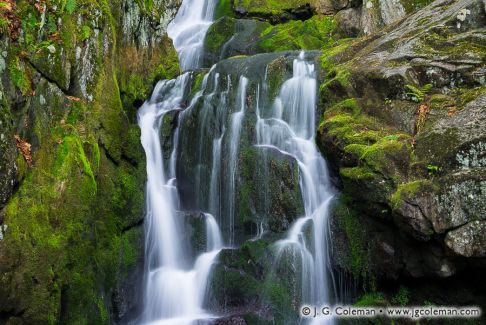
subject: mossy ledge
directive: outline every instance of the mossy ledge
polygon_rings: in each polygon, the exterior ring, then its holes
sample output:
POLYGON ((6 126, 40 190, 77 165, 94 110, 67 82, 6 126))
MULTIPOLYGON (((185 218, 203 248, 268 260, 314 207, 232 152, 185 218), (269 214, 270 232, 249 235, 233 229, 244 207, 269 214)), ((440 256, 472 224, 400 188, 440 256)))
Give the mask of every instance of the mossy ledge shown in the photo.
POLYGON ((0 13, 2 19, 10 28, 1 28, 0 65, 2 76, 0 82, 2 145, 11 156, 2 156, 1 165, 10 168, 9 177, 13 192, 6 201, 0 201, 0 323, 15 324, 106 324, 120 321, 133 306, 128 297, 120 297, 118 290, 142 263, 145 165, 139 130, 135 118, 136 109, 149 94, 156 80, 173 77, 179 73, 177 58, 171 42, 164 34, 161 13, 173 14, 163 4, 154 4, 125 1, 68 0, 37 3, 20 1, 0 13), (131 28, 135 25, 121 8, 131 7, 132 13, 161 24, 157 44, 132 41, 141 30, 131 28), (15 147, 14 134, 18 140, 17 146, 28 146, 28 150, 22 152, 15 147), (11 160, 13 167, 3 161, 7 158, 11 160))

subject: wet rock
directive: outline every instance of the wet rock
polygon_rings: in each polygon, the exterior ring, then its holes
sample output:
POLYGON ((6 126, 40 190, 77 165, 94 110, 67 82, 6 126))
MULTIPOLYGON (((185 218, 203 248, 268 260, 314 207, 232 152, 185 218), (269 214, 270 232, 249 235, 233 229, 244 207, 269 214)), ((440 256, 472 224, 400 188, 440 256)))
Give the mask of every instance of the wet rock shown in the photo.
POLYGON ((192 252, 192 256, 197 256, 202 253, 207 251, 206 223, 206 218, 202 212, 185 212, 180 214, 180 218, 184 221, 181 225, 185 228, 184 235, 185 235, 182 241, 184 244, 188 245, 190 249, 186 250, 192 252))
POLYGON ((209 66, 223 59, 238 55, 250 55, 262 52, 258 47, 258 43, 261 38, 261 34, 266 28, 270 27, 270 24, 262 21, 245 19, 235 19, 228 17, 223 17, 211 25, 206 35, 205 42, 205 66, 209 66))
POLYGON ((486 221, 473 221, 457 229, 448 232, 445 239, 445 243, 457 254, 467 257, 486 257, 486 221))
POLYGON ((212 324, 217 325, 247 325, 247 323, 243 317, 241 316, 229 316, 225 317, 219 318, 212 323, 212 324))

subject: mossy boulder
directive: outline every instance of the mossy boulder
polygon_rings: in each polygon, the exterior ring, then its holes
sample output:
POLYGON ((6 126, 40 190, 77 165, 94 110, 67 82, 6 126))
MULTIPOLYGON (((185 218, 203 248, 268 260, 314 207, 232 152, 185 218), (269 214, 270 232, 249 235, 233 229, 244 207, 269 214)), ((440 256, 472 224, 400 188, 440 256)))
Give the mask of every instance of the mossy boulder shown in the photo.
POLYGON ((258 20, 244 19, 237 19, 225 16, 215 21, 208 30, 205 40, 205 66, 209 66, 223 59, 240 55, 253 55, 259 53, 264 53, 297 50, 326 50, 338 44, 341 38, 340 34, 336 32, 336 23, 333 17, 320 15, 316 15, 311 18, 303 21, 299 20, 294 20, 273 26, 266 22, 258 20))
MULTIPOLYGON (((322 56, 322 69, 326 71, 321 88, 321 102, 323 110, 317 142, 341 176, 339 185, 347 199, 345 205, 350 212, 357 209, 374 223, 373 227, 380 225, 400 235, 390 245, 396 264, 405 266, 394 269, 395 275, 450 277, 466 265, 475 263, 460 258, 481 251, 482 238, 466 226, 474 222, 481 222, 484 208, 483 190, 484 172, 482 149, 485 131, 483 126, 484 86, 477 76, 484 63, 484 48, 476 40, 478 25, 484 26, 484 12, 480 8, 480 2, 471 0, 448 3, 438 1, 370 36, 341 44, 322 56), (457 227, 464 227, 472 246, 478 248, 467 252, 461 248, 456 236, 446 234, 457 227), (418 102, 408 93, 409 85, 415 85, 416 89, 428 84, 430 89, 418 102), (468 63, 460 68, 456 65, 457 55, 453 48, 462 48, 468 57, 468 63), (458 13, 462 10, 469 10, 466 18, 458 24, 458 13), (449 67, 434 64, 439 56, 449 67), (411 253, 414 245, 422 250, 420 254, 411 253), (467 45, 460 40, 471 35, 471 41, 467 45), (449 244, 443 239, 449 235, 449 244)), ((369 255, 362 264, 377 265, 369 255)), ((354 270, 352 260, 344 269, 354 270)), ((342 213, 337 213, 337 220, 345 218, 342 213)), ((365 233, 373 233, 373 229, 368 227, 365 233)))
POLYGON ((223 249, 219 255, 219 262, 214 267, 209 287, 211 288, 210 293, 209 306, 221 309, 220 312, 224 314, 234 314, 241 315, 245 319, 253 320, 263 324, 268 322, 289 323, 295 322, 298 318, 298 303, 292 299, 295 288, 291 286, 297 277, 288 261, 280 261, 280 267, 274 257, 274 247, 266 240, 244 242, 239 249, 223 249))
POLYGON ((312 1, 292 0, 275 1, 273 0, 235 0, 233 3, 233 7, 236 14, 241 16, 260 17, 270 20, 272 22, 281 22, 296 19, 305 19, 310 18, 315 10, 315 5, 317 1, 312 1))
POLYGON ((205 38, 204 53, 204 57, 205 66, 209 66, 223 59, 239 55, 250 55, 262 52, 258 46, 258 43, 264 30, 270 26, 270 24, 262 21, 246 19, 236 19, 225 16, 214 22, 209 28, 205 38))

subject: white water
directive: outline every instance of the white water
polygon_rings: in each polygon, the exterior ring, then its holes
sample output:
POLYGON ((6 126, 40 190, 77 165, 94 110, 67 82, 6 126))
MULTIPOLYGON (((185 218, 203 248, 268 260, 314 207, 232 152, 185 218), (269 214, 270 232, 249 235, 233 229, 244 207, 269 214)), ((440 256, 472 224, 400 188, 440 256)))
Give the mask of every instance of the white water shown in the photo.
POLYGON ((183 224, 177 210, 179 206, 175 178, 175 159, 171 157, 171 165, 167 172, 164 164, 159 133, 160 125, 164 115, 173 110, 180 109, 184 89, 187 83, 188 73, 175 80, 160 82, 155 89, 153 97, 140 108, 138 115, 139 124, 142 133, 141 138, 147 159, 146 212, 145 224, 146 238, 146 271, 146 282, 144 300, 144 310, 140 321, 149 324, 190 324, 197 319, 207 319, 213 317, 202 309, 207 282, 213 264, 222 246, 222 240, 218 225, 212 215, 204 214, 206 221, 207 250, 193 261, 184 247, 183 236, 183 224))
POLYGON ((228 185, 229 205, 230 234, 229 241, 230 246, 234 244, 235 209, 236 193, 236 177, 238 158, 238 153, 242 123, 245 114, 246 100, 246 92, 248 83, 248 79, 242 76, 240 77, 237 95, 237 101, 239 110, 232 114, 231 118, 230 141, 229 173, 230 177, 228 185))
MULTIPOLYGON (((147 157, 146 226, 146 257, 144 307, 140 322, 147 324, 191 324, 203 319, 207 320, 216 317, 203 309, 211 268, 224 244, 219 226, 223 220, 228 223, 226 238, 231 246, 235 245, 235 223, 239 148, 246 114, 251 114, 247 109, 247 91, 249 80, 241 75, 237 88, 236 100, 230 115, 228 102, 232 82, 228 75, 226 91, 221 90, 220 74, 214 73, 213 89, 204 95, 211 71, 205 77, 200 91, 196 93, 188 107, 182 110, 189 73, 170 81, 162 81, 158 84, 150 101, 146 102, 138 112, 139 124, 142 131, 142 142, 147 157), (208 209, 210 213, 203 213, 206 224, 206 251, 196 257, 192 257, 185 241, 183 220, 181 216, 176 177, 178 151, 185 149, 178 146, 182 120, 190 119, 191 112, 200 98, 209 103, 203 105, 199 133, 208 132, 213 136, 208 145, 203 137, 199 137, 199 164, 195 166, 196 174, 194 182, 196 206, 208 209), (164 166, 164 162, 159 130, 164 115, 175 110, 181 110, 173 137, 173 145, 168 167, 164 166), (203 145, 212 146, 210 176, 202 179, 202 159, 203 145), (209 113, 210 103, 215 96, 219 96, 215 117, 209 113), (217 130, 207 130, 210 120, 216 118, 222 126, 217 130), (222 191, 227 201, 222 202, 222 191), (228 167, 227 175, 222 171, 228 167), (206 189, 208 194, 201 195, 206 189)), ((327 244, 329 207, 333 196, 326 164, 314 143, 317 83, 313 64, 306 62, 303 54, 293 62, 293 77, 284 83, 270 110, 259 110, 259 86, 257 96, 257 117, 256 130, 257 146, 273 148, 297 160, 305 214, 294 223, 286 238, 275 243, 277 257, 290 256, 300 267, 301 297, 304 304, 321 305, 330 303, 331 283, 328 278, 330 271, 327 244), (312 236, 306 236, 312 228, 312 236)), ((169 25, 168 32, 178 52, 183 70, 193 69, 201 66, 204 37, 210 25, 217 0, 184 0, 175 20, 169 25)), ((257 233, 253 240, 261 239, 266 230, 263 221, 258 224, 257 233)), ((313 321, 323 324, 334 324, 333 319, 321 319, 313 321)), ((264 200, 266 204, 268 188, 264 188, 264 200)), ((264 213, 270 213, 267 206, 264 213)))
POLYGON ((183 0, 183 1, 174 20, 169 24, 167 30, 169 37, 173 40, 174 46, 179 54, 180 64, 181 68, 185 71, 201 67, 202 61, 202 52, 204 44, 204 40, 207 31, 213 20, 214 10, 219 0, 183 0))
MULTIPOLYGON (((330 205, 334 194, 331 185, 325 161, 316 147, 314 139, 315 129, 315 117, 317 85, 314 65, 305 61, 304 57, 305 53, 301 52, 300 57, 293 62, 293 77, 284 83, 269 113, 260 117, 261 111, 257 106, 257 119, 256 128, 258 145, 273 148, 296 159, 299 167, 300 177, 300 184, 304 205, 305 215, 296 221, 288 233, 286 238, 276 243, 277 257, 287 254, 291 255, 295 261, 301 265, 302 302, 306 304, 319 305, 330 304, 332 289, 327 275, 331 273, 329 262, 329 253, 327 249, 328 221, 330 205), (309 240, 304 232, 310 224, 313 230, 313 237, 309 240)), ((333 324, 333 319, 326 319, 320 318, 313 322, 323 324, 333 324)))

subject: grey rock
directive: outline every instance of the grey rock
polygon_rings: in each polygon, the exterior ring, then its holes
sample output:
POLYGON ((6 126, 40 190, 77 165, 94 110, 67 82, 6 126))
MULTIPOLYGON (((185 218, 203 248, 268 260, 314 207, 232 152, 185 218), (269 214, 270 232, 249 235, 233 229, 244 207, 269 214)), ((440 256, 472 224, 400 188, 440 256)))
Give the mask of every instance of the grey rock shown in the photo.
POLYGON ((456 254, 467 257, 486 257, 486 221, 473 221, 455 230, 448 232, 445 239, 445 242, 449 248, 453 250, 456 254))

